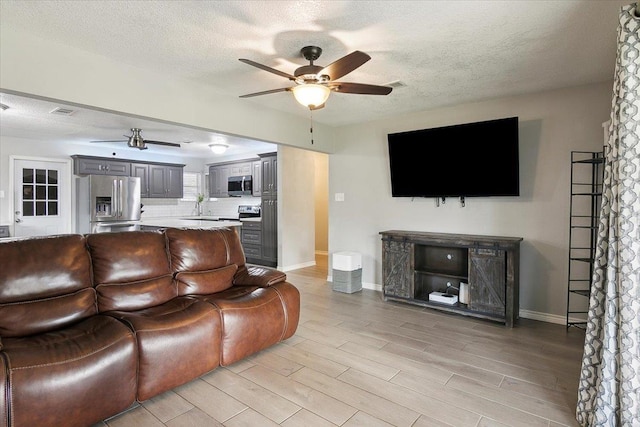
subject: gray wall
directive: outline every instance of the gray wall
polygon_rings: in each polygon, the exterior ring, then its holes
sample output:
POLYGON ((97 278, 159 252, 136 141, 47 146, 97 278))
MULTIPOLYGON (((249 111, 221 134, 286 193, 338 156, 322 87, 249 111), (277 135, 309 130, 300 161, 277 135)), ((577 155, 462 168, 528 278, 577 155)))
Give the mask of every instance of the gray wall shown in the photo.
MULTIPOLYGON (((570 163, 570 151, 575 150, 601 150, 603 145, 602 123, 608 120, 612 84, 607 83, 488 101, 405 115, 337 129, 335 153, 330 155, 330 217, 329 252, 356 251, 363 254, 363 282, 370 287, 381 286, 381 245, 378 233, 384 230, 395 229, 453 233, 516 236, 524 238, 521 248, 521 266, 520 303, 523 316, 559 322, 564 319, 566 296, 570 163), (387 142, 388 133, 500 118, 519 115, 521 197, 468 198, 466 207, 462 209, 456 199, 448 199, 445 205, 436 208, 434 199, 391 198, 387 142), (336 202, 334 196, 336 192, 345 193, 345 202, 336 202)), ((424 166, 428 167, 430 158, 424 157, 424 166)))

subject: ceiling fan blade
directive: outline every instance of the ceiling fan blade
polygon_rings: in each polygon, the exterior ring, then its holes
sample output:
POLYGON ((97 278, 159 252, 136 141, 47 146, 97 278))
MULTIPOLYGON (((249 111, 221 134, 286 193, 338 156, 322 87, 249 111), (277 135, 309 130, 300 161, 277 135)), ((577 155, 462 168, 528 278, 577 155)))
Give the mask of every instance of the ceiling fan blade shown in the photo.
POLYGON ((245 98, 263 95, 281 92, 288 91, 292 90, 290 89, 292 88, 278 88, 280 89, 276 89, 264 91, 242 95, 241 94, 240 98, 245 98))
POLYGON ((162 142, 163 141, 146 140, 145 138, 144 143, 147 144, 151 144, 168 146, 175 147, 180 147, 182 146, 178 143, 162 142))
POLYGON ((122 142, 126 142, 129 140, 92 140, 91 143, 107 143, 122 142))
POLYGON ((340 93, 360 94, 375 95, 387 95, 392 92, 392 87, 357 83, 343 82, 332 82, 328 85, 333 90, 340 93))
POLYGON ((318 74, 321 75, 328 75, 332 81, 336 80, 353 71, 371 59, 369 55, 360 51, 355 51, 339 59, 322 69, 318 74))
POLYGON ((256 62, 248 59, 245 59, 241 58, 240 61, 244 63, 248 64, 261 69, 272 73, 286 78, 292 81, 295 81, 295 76, 270 67, 256 62))

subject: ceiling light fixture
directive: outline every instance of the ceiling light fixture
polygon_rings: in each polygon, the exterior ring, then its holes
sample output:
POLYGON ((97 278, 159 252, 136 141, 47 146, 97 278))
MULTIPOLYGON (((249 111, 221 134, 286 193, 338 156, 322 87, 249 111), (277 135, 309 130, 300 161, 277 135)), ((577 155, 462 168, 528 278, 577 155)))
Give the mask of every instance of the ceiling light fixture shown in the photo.
POLYGON ((209 147, 214 154, 222 154, 226 151, 229 146, 225 144, 216 143, 214 144, 209 144, 209 147))
POLYGON ((311 109, 316 108, 324 104, 327 100, 332 90, 326 85, 307 83, 309 84, 301 84, 296 86, 291 89, 296 100, 302 105, 311 109))

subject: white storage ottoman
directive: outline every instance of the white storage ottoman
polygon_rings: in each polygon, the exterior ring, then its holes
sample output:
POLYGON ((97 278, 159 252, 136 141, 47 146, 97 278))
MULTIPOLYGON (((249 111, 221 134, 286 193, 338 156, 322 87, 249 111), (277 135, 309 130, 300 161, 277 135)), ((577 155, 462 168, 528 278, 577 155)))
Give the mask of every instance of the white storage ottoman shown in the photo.
POLYGON ((333 268, 332 276, 333 282, 333 290, 338 292, 351 293, 357 292, 362 290, 362 259, 360 253, 352 252, 337 252, 333 254, 332 266, 333 268))

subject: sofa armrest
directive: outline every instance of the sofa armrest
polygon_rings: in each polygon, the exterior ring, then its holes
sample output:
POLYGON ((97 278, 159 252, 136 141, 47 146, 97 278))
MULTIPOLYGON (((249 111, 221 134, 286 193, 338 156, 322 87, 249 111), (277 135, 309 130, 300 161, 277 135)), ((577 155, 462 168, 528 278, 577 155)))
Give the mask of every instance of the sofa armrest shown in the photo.
POLYGON ((237 286, 247 286, 268 287, 274 284, 286 281, 286 274, 280 271, 265 267, 250 266, 239 269, 235 275, 232 283, 237 286))

